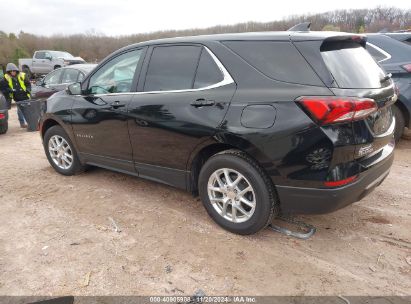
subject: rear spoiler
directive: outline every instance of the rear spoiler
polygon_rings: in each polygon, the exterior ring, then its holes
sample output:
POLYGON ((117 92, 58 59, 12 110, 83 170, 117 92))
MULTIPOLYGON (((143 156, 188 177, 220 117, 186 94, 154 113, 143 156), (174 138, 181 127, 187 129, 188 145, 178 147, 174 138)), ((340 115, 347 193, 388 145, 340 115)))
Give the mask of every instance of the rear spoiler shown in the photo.
POLYGON ((296 25, 295 25, 287 30, 288 31, 310 31, 311 22, 302 22, 304 23, 300 23, 296 25))

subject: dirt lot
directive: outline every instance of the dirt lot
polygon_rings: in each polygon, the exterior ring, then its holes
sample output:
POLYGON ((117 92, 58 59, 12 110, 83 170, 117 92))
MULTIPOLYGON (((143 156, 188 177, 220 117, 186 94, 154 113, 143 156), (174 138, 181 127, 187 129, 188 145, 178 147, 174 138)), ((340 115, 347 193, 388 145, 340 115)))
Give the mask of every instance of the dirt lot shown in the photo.
POLYGON ((30 133, 18 127, 16 115, 13 108, 9 133, 0 139, 0 294, 5 295, 191 295, 199 288, 208 295, 239 294, 246 295, 411 295, 411 141, 402 141, 396 152, 396 159, 389 177, 382 185, 362 201, 332 214, 319 216, 299 217, 319 228, 314 237, 306 241, 290 238, 267 230, 253 236, 243 237, 231 234, 221 229, 208 217, 199 200, 182 191, 137 178, 96 168, 76 177, 65 177, 55 173, 46 160, 38 132, 30 133), (122 232, 115 232, 109 218, 115 219, 122 232))

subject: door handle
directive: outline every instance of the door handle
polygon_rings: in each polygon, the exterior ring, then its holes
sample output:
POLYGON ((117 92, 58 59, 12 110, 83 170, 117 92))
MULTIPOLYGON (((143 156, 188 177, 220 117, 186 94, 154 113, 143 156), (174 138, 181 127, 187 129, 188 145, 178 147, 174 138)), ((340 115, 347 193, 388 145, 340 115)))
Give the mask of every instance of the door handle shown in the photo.
POLYGON ((211 106, 215 105, 215 101, 213 100, 207 100, 203 98, 199 98, 201 99, 198 99, 191 103, 190 105, 196 107, 196 108, 206 106, 211 106))
POLYGON ((113 102, 110 106, 112 107, 110 108, 117 109, 123 107, 127 106, 126 105, 122 103, 118 102, 120 101, 117 101, 113 102))

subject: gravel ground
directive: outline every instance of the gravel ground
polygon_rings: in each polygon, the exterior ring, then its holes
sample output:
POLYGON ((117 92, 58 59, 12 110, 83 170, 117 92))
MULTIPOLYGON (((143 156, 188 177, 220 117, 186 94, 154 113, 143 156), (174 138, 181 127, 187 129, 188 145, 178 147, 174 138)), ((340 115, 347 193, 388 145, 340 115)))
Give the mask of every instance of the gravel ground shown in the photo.
POLYGON ((309 240, 298 240, 268 230, 246 237, 234 235, 221 229, 209 218, 200 201, 189 194, 160 184, 97 168, 78 176, 65 177, 58 174, 48 165, 38 132, 30 133, 18 127, 15 109, 11 113, 9 132, 0 139, 0 295, 191 295, 200 288, 208 295, 242 294, 249 295, 411 295, 411 141, 402 141, 397 148, 395 161, 389 176, 380 187, 360 202, 328 215, 298 217, 318 227, 317 233, 309 240), (121 232, 114 231, 111 219, 117 224, 121 232))

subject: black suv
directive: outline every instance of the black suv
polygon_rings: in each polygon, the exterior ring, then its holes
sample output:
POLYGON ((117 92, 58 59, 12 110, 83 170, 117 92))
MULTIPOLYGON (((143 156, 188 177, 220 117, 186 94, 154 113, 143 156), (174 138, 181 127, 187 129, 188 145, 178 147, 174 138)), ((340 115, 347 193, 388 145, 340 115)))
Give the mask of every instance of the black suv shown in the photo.
POLYGON ((267 226, 273 217, 280 213, 325 213, 341 208, 362 198, 379 185, 388 174, 393 161, 393 133, 395 122, 390 109, 396 98, 393 82, 380 68, 364 48, 366 42, 362 36, 328 32, 268 32, 264 33, 229 34, 166 39, 135 44, 121 49, 106 58, 82 82, 70 85, 68 90, 53 95, 47 102, 47 111, 41 121, 41 133, 47 158, 56 171, 65 175, 75 174, 89 164, 149 179, 184 189, 199 195, 207 211, 216 222, 227 230, 241 234, 252 234, 267 226))

